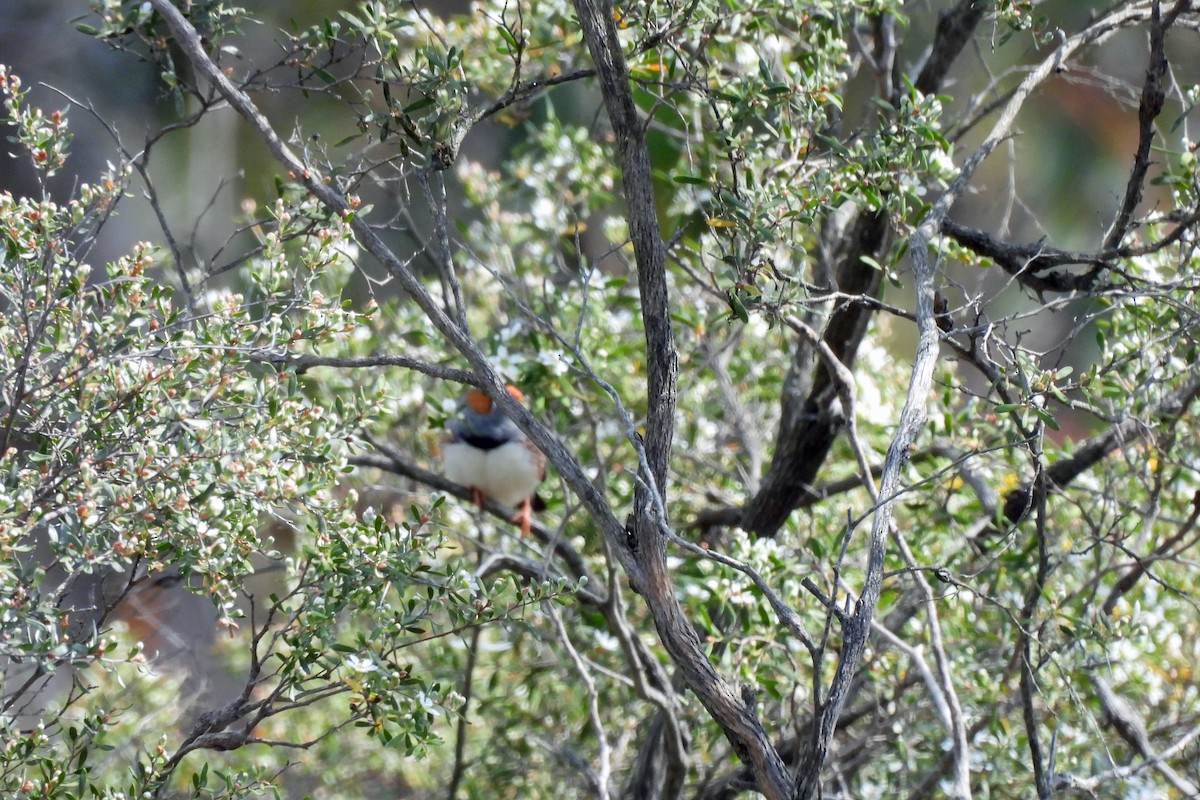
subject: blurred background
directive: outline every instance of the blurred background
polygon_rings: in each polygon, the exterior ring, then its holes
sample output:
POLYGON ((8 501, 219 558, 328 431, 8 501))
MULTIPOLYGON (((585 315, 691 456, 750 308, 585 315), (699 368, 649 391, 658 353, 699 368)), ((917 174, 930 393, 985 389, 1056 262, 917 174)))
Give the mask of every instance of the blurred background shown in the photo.
MULTIPOLYGON (((952 215, 958 222, 1019 243, 1046 240, 1063 249, 1096 250, 1122 199, 1138 132, 1137 107, 1148 55, 1145 32, 1122 32, 1084 54, 1081 63, 1046 82, 1018 119, 1016 134, 985 164, 952 215)), ((30 102, 46 109, 67 109, 74 140, 66 169, 49 183, 51 199, 66 198, 78 183, 94 181, 121 153, 137 154, 156 130, 181 116, 152 66, 75 30, 90 12, 84 0, 5 0, 0 3, 0 58, 31 87, 30 102)), ((275 198, 278 166, 232 111, 223 110, 158 142, 149 169, 169 225, 193 264, 236 255, 240 246, 227 240, 235 221, 245 219, 247 202, 263 204, 275 198)), ((156 582, 124 609, 124 620, 151 651, 190 659, 215 637, 215 611, 208 599, 156 582)), ((1021 67, 1044 59, 1058 38, 1048 30, 1040 47, 1032 34, 1015 34, 998 24, 987 24, 953 69, 945 117, 953 120, 973 97, 995 80, 1006 89, 1017 82, 1021 67)), ((242 0, 250 18, 225 61, 246 73, 273 65, 281 53, 280 31, 299 31, 356 5, 352 0, 242 0)), ((254 97, 283 134, 319 132, 330 143, 354 132, 354 120, 342 106, 318 95, 278 92, 254 97)), ((162 242, 163 233, 135 179, 130 196, 104 231, 89 260, 99 264, 127 252, 136 240, 162 242)), ((1041 306, 1039 299, 1013 287, 1000 292, 1008 278, 999 271, 943 265, 961 288, 952 305, 981 294, 992 319, 1041 306)), ((460 156, 494 168, 546 112, 545 104, 535 104, 525 122, 511 126, 489 119, 470 132, 460 156)), ((1087 364, 1089 336, 1079 336, 1080 349, 1058 353, 1077 314, 1069 307, 1055 313, 1043 311, 1021 323, 1029 331, 1022 343, 1077 364, 1087 364)), ((900 32, 904 64, 918 63, 937 23, 937 12, 951 3, 923 1, 905 4, 910 24, 900 32)), ((556 113, 588 124, 599 116, 600 102, 590 81, 552 89, 556 113)), ((22 156, 0 161, 0 191, 34 196, 43 190, 22 156)), ((1173 74, 1174 88, 1200 82, 1200 59, 1183 57, 1196 43, 1184 30, 1167 37, 1172 64, 1192 74, 1173 74)), ((865 74, 846 88, 847 129, 867 123, 874 85, 865 74)), ((1074 31, 1106 4, 1060 0, 1039 5, 1040 12, 1072 23, 1074 31)), ((1194 137, 1176 96, 1170 99, 1160 125, 1168 150, 1194 137)), ((220 670, 192 673, 200 693, 222 698, 241 685, 220 670)), ((955 142, 958 161, 987 133, 992 121, 987 117, 955 142)), ((910 326, 896 325, 888 345, 895 356, 907 360, 912 351, 910 326)), ((433 0, 418 5, 425 11, 442 15, 470 12, 468 0, 433 0)), ((1067 435, 1087 435, 1090 421, 1061 417, 1067 435)), ((1151 186, 1143 202, 1143 212, 1164 203, 1162 190, 1151 186)), ((452 206, 458 194, 453 169, 444 173, 452 206)), ((901 290, 887 300, 904 306, 910 292, 901 290)))

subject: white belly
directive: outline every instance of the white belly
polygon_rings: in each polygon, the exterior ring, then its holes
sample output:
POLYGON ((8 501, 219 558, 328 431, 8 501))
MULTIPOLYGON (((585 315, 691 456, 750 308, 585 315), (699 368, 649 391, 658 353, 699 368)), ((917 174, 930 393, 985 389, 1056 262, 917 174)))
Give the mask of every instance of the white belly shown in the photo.
POLYGON ((443 449, 444 472, 447 478, 458 483, 478 488, 487 496, 503 505, 514 506, 532 495, 540 480, 539 470, 536 460, 523 443, 511 442, 491 450, 480 450, 462 442, 447 443, 443 449))

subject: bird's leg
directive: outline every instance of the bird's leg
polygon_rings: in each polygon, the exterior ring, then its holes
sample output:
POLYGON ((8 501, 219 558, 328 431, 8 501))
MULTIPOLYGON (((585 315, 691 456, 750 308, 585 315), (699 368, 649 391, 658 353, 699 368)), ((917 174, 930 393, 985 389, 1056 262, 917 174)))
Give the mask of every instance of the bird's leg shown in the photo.
POLYGON ((531 527, 532 507, 531 498, 527 497, 518 505, 516 514, 512 517, 510 521, 519 525, 522 535, 527 536, 530 534, 531 527))
POLYGON ((470 489, 471 497, 471 501, 480 508, 482 508, 484 504, 484 494, 482 490, 475 486, 471 486, 470 489))

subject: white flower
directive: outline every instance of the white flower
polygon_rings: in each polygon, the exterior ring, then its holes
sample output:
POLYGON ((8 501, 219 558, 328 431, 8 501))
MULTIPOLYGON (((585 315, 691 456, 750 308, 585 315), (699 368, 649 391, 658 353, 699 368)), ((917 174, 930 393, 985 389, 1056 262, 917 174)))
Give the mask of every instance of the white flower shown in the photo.
POLYGON ((527 361, 523 354, 509 351, 506 345, 501 345, 497 350, 493 362, 497 371, 502 374, 512 374, 518 372, 520 365, 527 361))
POLYGON ((440 716, 440 709, 431 694, 427 692, 422 692, 416 697, 424 711, 430 716, 435 717, 440 716))
POLYGON ((546 350, 538 353, 537 360, 551 372, 554 376, 563 376, 569 369, 569 362, 566 357, 561 351, 555 350, 546 350))
POLYGON ((561 226, 559 220, 559 213, 562 207, 547 197, 539 197, 532 205, 530 211, 535 225, 540 229, 546 231, 557 231, 561 226))
POLYGON ((460 578, 469 591, 472 598, 477 597, 482 590, 475 574, 468 571, 461 571, 460 578))
POLYGON ((366 674, 378 670, 378 666, 374 661, 369 658, 363 658, 356 655, 350 655, 345 659, 344 664, 347 668, 356 672, 366 674))
POLYGON ((932 153, 930 159, 931 172, 936 176, 944 180, 951 180, 956 177, 959 171, 953 160, 951 153, 940 149, 935 149, 932 153))
POLYGON ((760 56, 759 50, 751 43, 742 41, 738 43, 735 48, 735 61, 742 72, 745 72, 757 69, 760 56))

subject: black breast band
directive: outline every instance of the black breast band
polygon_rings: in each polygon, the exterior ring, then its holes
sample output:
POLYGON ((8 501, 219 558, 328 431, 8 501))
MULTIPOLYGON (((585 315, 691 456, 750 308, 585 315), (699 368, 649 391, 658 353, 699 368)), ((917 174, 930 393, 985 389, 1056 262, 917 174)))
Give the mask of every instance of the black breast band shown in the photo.
POLYGON ((479 435, 463 434, 458 437, 467 444, 478 449, 488 451, 498 448, 508 442, 509 440, 479 435))

